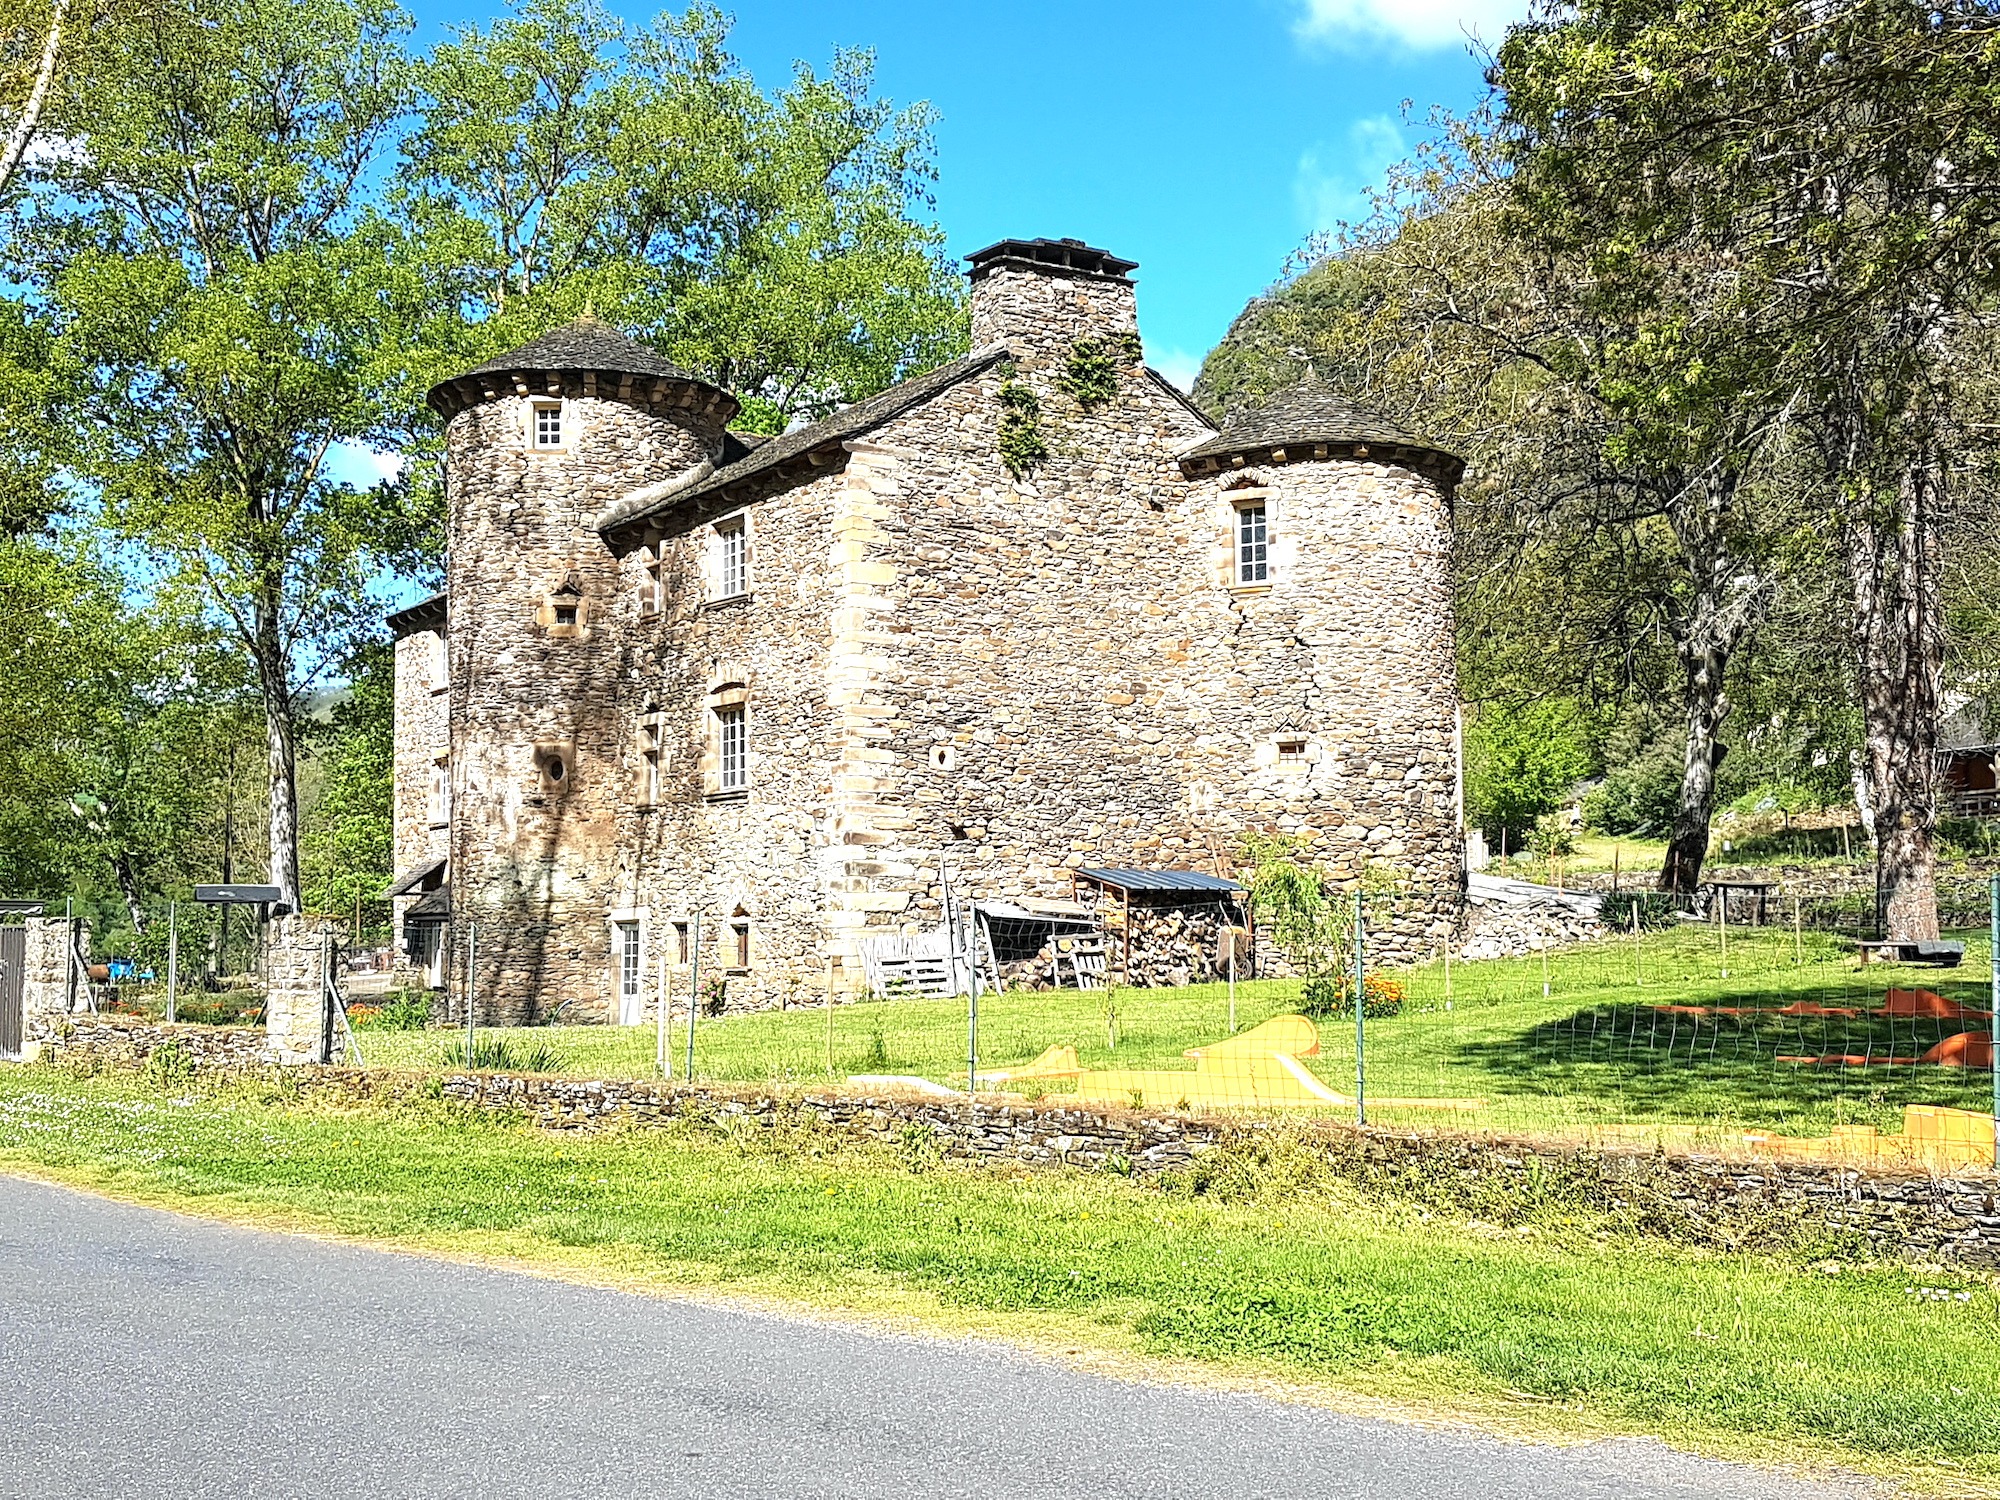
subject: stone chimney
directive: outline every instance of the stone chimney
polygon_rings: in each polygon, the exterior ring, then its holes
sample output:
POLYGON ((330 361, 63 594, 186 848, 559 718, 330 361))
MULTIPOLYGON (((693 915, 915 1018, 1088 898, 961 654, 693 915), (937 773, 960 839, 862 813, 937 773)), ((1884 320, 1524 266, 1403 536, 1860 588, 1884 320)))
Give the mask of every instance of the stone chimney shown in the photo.
POLYGON ((1137 334, 1135 287, 1129 275, 1137 265, 1073 239, 1007 240, 999 242, 969 256, 971 289, 971 343, 976 349, 999 341, 1010 345, 1017 360, 1030 367, 1051 358, 1066 358, 1076 341, 1137 334))

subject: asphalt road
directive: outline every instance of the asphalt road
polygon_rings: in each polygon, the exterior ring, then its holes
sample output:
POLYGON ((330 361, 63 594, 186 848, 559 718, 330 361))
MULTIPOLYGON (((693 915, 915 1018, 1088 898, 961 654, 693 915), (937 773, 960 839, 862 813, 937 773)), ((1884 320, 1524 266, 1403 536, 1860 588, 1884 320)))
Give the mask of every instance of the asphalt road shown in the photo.
POLYGON ((1117 1382, 977 1343, 916 1339, 568 1285, 550 1280, 212 1224, 0 1176, 0 1496, 86 1497, 591 1497, 1332 1497, 1374 1500, 1686 1500, 1826 1500, 1855 1490, 1806 1484, 1625 1441, 1557 1450, 1363 1420, 1237 1394, 1117 1382))

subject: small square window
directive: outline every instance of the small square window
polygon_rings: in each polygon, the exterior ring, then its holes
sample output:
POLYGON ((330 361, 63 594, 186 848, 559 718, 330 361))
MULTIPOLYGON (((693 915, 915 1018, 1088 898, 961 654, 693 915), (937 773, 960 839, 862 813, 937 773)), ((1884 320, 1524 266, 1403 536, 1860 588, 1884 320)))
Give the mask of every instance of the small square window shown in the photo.
POLYGON ((537 403, 533 409, 533 446, 538 449, 561 449, 564 445, 564 432, 563 409, 560 403, 537 403))
POLYGON ((559 604, 553 605, 553 623, 560 627, 575 627, 578 622, 578 607, 574 604, 559 604))
POLYGON ((1302 739, 1284 739, 1277 742, 1277 758, 1282 763, 1304 763, 1306 756, 1306 742, 1302 739))

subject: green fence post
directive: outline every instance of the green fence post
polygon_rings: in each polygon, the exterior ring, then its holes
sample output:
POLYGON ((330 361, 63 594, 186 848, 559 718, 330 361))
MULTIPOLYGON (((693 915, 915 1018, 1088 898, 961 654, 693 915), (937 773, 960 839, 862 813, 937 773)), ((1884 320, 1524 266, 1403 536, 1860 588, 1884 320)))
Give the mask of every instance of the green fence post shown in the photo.
POLYGON ((1354 927, 1354 1001, 1356 1013, 1356 1094, 1355 1101, 1357 1125, 1366 1125, 1365 1101, 1365 894, 1358 889, 1355 894, 1354 927))

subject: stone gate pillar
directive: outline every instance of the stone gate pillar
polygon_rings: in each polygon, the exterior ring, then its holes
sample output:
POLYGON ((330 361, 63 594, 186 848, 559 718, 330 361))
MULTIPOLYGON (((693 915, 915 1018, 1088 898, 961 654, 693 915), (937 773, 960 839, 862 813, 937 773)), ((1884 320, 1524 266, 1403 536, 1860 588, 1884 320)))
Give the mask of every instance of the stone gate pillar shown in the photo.
POLYGON ((87 1009, 87 975, 82 971, 90 956, 90 929, 84 918, 29 918, 26 922, 23 999, 23 1040, 28 1046, 48 1040, 64 1018, 74 1010, 87 1009))
POLYGON ((271 1052, 279 1063, 321 1063, 328 1062, 336 1024, 325 994, 325 965, 339 952, 344 928, 337 920, 292 915, 269 922, 265 941, 266 1027, 271 1052))

